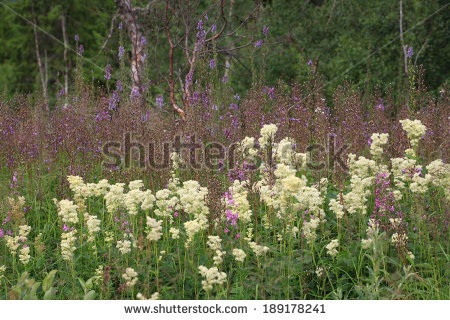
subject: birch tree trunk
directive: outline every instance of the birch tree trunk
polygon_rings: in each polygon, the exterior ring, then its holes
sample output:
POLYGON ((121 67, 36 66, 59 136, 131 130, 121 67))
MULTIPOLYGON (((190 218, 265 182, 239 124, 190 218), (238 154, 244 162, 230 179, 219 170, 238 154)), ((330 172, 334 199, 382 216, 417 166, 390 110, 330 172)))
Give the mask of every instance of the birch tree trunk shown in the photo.
POLYGON ((34 8, 34 4, 32 1, 33 23, 33 28, 35 44, 35 51, 38 65, 42 88, 46 106, 46 109, 49 110, 49 103, 47 87, 47 79, 45 75, 45 71, 44 66, 41 59, 39 43, 39 39, 37 31, 37 22, 35 17, 34 8))
POLYGON ((68 80, 69 74, 68 76, 69 71, 68 60, 67 56, 68 40, 66 30, 66 18, 65 14, 62 14, 61 19, 62 29, 64 44, 64 56, 63 54, 64 62, 64 90, 65 102, 65 106, 67 106, 68 102, 68 86, 69 78, 68 80))
POLYGON ((142 96, 143 65, 143 57, 145 50, 145 44, 143 40, 142 29, 135 16, 133 10, 131 3, 131 0, 115 0, 119 15, 128 33, 132 46, 131 66, 132 86, 132 92, 142 98, 138 99, 143 103, 142 96))

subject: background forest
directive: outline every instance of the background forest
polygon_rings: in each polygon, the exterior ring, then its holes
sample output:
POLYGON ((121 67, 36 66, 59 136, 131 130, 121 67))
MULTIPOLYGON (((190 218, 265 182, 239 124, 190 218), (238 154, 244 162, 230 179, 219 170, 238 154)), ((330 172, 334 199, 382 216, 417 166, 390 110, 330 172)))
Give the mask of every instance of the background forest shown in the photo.
MULTIPOLYGON (((192 48, 198 22, 202 19, 209 36, 213 27, 221 29, 226 21, 223 32, 201 55, 198 63, 209 67, 210 59, 215 59, 217 70, 212 76, 220 80, 226 74, 231 87, 238 93, 244 94, 256 80, 273 87, 279 80, 288 83, 306 81, 310 76, 310 69, 324 77, 328 94, 345 80, 368 95, 378 88, 383 92, 388 90, 396 94, 402 92, 407 84, 403 47, 411 47, 414 53, 412 64, 425 68, 424 81, 428 88, 436 93, 448 80, 450 67, 448 22, 450 17, 450 9, 446 0, 408 0, 402 2, 402 20, 399 14, 399 1, 373 0, 234 0, 230 1, 190 0, 184 1, 170 1, 170 12, 165 20, 165 1, 132 1, 132 12, 146 41, 144 71, 146 83, 152 92, 148 98, 154 100, 157 94, 168 91, 169 50, 170 46, 165 29, 168 23, 175 42, 173 67, 176 77, 184 77, 189 71, 189 57, 184 53, 187 46, 192 48), (403 33, 400 37, 400 23, 403 33)), ((126 28, 120 29, 121 13, 114 1, 96 0, 60 1, 21 0, 17 1, 1 1, 0 10, 0 92, 8 96, 18 93, 41 92, 44 87, 53 105, 57 96, 66 89, 65 76, 71 85, 78 74, 98 89, 107 87, 103 69, 110 64, 114 78, 124 77, 119 73, 127 73, 133 45, 126 28), (125 49, 125 59, 118 58, 119 46, 125 49), (38 27, 35 31, 30 22, 36 23, 38 27), (82 59, 76 54, 81 50, 82 59)), ((126 3, 131 1, 115 1, 126 3)))

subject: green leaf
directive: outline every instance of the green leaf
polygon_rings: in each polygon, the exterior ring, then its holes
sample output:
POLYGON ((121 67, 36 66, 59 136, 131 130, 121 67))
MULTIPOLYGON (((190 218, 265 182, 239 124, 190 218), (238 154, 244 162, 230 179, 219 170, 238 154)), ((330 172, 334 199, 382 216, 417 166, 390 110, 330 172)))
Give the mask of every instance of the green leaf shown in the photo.
POLYGON ((56 295, 57 291, 54 287, 52 287, 48 289, 45 293, 43 299, 46 300, 55 300, 56 295))
POLYGON ((53 286, 53 282, 56 274, 58 271, 59 270, 53 270, 49 272, 43 281, 42 286, 43 291, 46 292, 53 286))
POLYGON ((85 294, 83 299, 86 300, 95 300, 95 299, 97 295, 95 291, 94 290, 90 290, 87 294, 85 294))

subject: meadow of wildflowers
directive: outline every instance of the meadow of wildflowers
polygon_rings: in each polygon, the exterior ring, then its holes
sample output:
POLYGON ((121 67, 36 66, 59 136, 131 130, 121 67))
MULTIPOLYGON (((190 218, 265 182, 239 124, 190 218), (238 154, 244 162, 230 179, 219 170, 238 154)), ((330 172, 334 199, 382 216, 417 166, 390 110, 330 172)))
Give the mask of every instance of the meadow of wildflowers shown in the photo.
MULTIPOLYGON (((64 38, 64 61, 50 66, 50 74, 57 74, 48 81, 47 63, 59 54, 38 48, 47 45, 33 29, 43 93, 0 95, 0 299, 138 299, 143 300, 182 299, 450 299, 450 147, 448 80, 429 92, 423 83, 424 73, 417 63, 430 38, 416 52, 402 41, 401 68, 392 93, 370 87, 370 75, 359 78, 359 85, 334 81, 353 72, 355 68, 389 45, 373 44, 366 58, 351 55, 351 63, 321 57, 321 65, 339 65, 340 76, 321 77, 318 58, 295 47, 296 63, 286 68, 299 69, 299 83, 270 80, 265 71, 281 72, 285 60, 266 62, 284 41, 295 43, 293 36, 276 42, 270 34, 280 28, 259 23, 267 1, 247 1, 256 7, 244 15, 247 6, 234 6, 235 1, 221 1, 206 11, 183 1, 151 1, 144 7, 132 7, 131 1, 116 0, 109 35, 101 48, 90 48, 78 34, 73 37, 76 47, 70 48, 65 31, 65 11, 61 13, 64 38), (64 89, 59 82, 60 65, 64 66, 64 89)), ((324 1, 332 7, 318 12, 332 25, 344 9, 335 10, 336 1, 324 1)), ((384 61, 367 62, 367 73, 384 61)), ((353 52, 356 42, 341 45, 353 52)), ((98 40, 100 32, 88 30, 98 40)), ((304 6, 321 6, 305 1, 304 6)), ((281 23, 290 27, 282 14, 281 23)))
POLYGON ((0 294, 3 299, 395 299, 449 299, 448 235, 450 188, 450 166, 440 159, 424 162, 419 154, 427 128, 420 120, 401 119, 400 124, 407 138, 403 153, 396 157, 388 157, 387 151, 391 136, 387 133, 372 133, 366 155, 347 154, 348 171, 344 178, 318 176, 308 165, 309 156, 292 137, 283 137, 277 124, 265 124, 256 136, 246 136, 237 143, 236 168, 242 172, 235 177, 227 173, 225 166, 206 181, 183 171, 183 155, 172 153, 166 182, 158 187, 141 171, 141 179, 132 180, 133 174, 112 175, 109 179, 92 175, 88 181, 68 170, 54 176, 42 167, 29 166, 14 172, 2 207, 0 235, 0 294), (67 189, 55 185, 60 177, 67 189), (213 184, 213 178, 222 182, 213 184))

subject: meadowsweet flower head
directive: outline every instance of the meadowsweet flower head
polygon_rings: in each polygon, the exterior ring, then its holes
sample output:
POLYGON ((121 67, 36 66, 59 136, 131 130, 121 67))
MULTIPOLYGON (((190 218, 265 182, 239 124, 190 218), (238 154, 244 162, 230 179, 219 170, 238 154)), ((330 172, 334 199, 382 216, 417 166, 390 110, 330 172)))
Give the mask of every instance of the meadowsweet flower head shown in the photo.
POLYGON ((420 120, 416 120, 404 119, 405 120, 400 120, 403 130, 405 130, 407 134, 409 140, 413 149, 416 149, 418 145, 420 139, 425 135, 426 131, 426 127, 422 124, 420 120))
POLYGON ((162 221, 157 221, 157 220, 147 216, 147 228, 148 226, 147 239, 148 239, 152 241, 158 241, 162 236, 162 221))
POLYGON ((235 258, 235 260, 239 262, 243 262, 246 256, 246 254, 243 250, 235 248, 236 249, 233 249, 232 253, 235 258))
POLYGON ((338 251, 337 249, 339 245, 339 240, 335 239, 330 242, 330 243, 326 245, 327 252, 329 255, 333 257, 337 255, 338 251))
POLYGON ((77 230, 73 230, 71 231, 62 233, 61 238, 61 253, 63 260, 70 261, 72 260, 74 251, 76 250, 75 243, 76 239, 77 240, 76 236, 77 230))
POLYGON ((373 133, 371 137, 370 152, 372 156, 376 159, 378 159, 382 156, 383 152, 383 146, 387 144, 388 140, 388 134, 386 133, 381 134, 377 133, 373 133))
POLYGON ((331 199, 329 204, 330 206, 331 211, 336 214, 337 219, 341 219, 344 215, 344 208, 342 204, 338 201, 335 199, 331 199))
POLYGON ((198 269, 199 269, 199 273, 206 279, 202 281, 202 285, 204 290, 208 292, 212 290, 215 285, 221 286, 222 285, 226 282, 227 276, 224 272, 219 272, 217 268, 217 267, 208 268, 204 266, 199 266, 198 269))
POLYGON ((31 258, 30 253, 30 247, 26 245, 23 245, 21 249, 20 247, 19 254, 19 261, 23 264, 25 265, 28 264, 31 258))
POLYGON ((253 251, 256 256, 260 256, 268 252, 269 250, 269 248, 268 247, 259 245, 255 242, 249 242, 249 245, 250 247, 253 251))
POLYGON ((260 148, 263 149, 267 147, 269 143, 272 143, 275 135, 278 129, 276 125, 274 124, 266 124, 261 128, 260 135, 261 136, 258 140, 260 145, 260 148))
POLYGON ((134 287, 138 280, 138 273, 132 268, 126 268, 125 272, 126 273, 122 274, 122 278, 126 281, 126 286, 129 288, 134 287))
POLYGON ((77 211, 78 207, 77 205, 74 205, 73 201, 67 200, 60 200, 58 204, 58 216, 60 216, 62 221, 65 223, 77 223, 79 220, 77 211))

